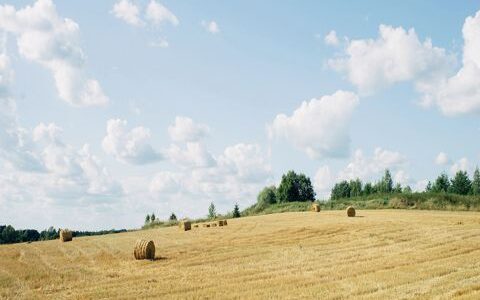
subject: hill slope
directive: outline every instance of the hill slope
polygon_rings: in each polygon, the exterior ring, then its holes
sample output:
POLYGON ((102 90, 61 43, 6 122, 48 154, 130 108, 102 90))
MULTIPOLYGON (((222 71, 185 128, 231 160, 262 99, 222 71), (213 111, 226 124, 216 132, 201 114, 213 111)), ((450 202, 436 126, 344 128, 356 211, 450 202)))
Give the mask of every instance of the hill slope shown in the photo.
POLYGON ((155 229, 102 236, 78 238, 68 243, 52 241, 0 246, 0 298, 97 298, 106 297, 123 298, 144 297, 187 298, 200 297, 227 298, 287 298, 297 297, 320 298, 397 298, 418 296, 427 298, 438 297, 452 297, 480 298, 480 214, 469 212, 447 212, 388 210, 358 211, 359 218, 347 218, 344 211, 305 212, 276 214, 229 220, 229 226, 221 228, 195 228, 188 232, 181 232, 175 227, 155 229), (137 238, 153 239, 157 247, 157 261, 134 261, 132 253, 137 238))

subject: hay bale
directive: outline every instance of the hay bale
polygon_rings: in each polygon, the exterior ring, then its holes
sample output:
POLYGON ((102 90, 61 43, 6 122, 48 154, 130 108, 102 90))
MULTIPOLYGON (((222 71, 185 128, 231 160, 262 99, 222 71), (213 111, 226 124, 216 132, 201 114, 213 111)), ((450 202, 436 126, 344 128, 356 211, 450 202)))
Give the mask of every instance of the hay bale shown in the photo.
POLYGON ((198 228, 199 226, 199 224, 194 224, 193 226, 194 228, 198 228))
POLYGON ((191 222, 187 220, 183 220, 179 223, 179 227, 182 231, 186 231, 191 230, 191 222))
POLYGON ((223 226, 227 226, 228 225, 227 220, 223 220, 223 226))
POLYGON ((321 209, 319 204, 317 203, 313 203, 311 207, 311 211, 316 212, 320 212, 321 209))
POLYGON ((137 240, 134 249, 134 255, 135 259, 139 260, 144 259, 154 260, 155 256, 155 246, 153 241, 141 240, 137 240))
POLYGON ((347 216, 350 217, 355 217, 356 212, 355 211, 354 207, 350 206, 348 207, 347 208, 347 216))
POLYGON ((217 225, 217 223, 211 223, 211 227, 216 227, 217 225))
POLYGON ((219 227, 224 225, 224 221, 222 220, 218 220, 217 223, 219 227))
POLYGON ((210 227, 210 224, 206 223, 203 223, 202 226, 206 228, 206 227, 210 227))
POLYGON ((61 229, 60 232, 59 237, 60 235, 60 240, 61 242, 65 242, 72 241, 72 232, 70 230, 66 229, 61 229))

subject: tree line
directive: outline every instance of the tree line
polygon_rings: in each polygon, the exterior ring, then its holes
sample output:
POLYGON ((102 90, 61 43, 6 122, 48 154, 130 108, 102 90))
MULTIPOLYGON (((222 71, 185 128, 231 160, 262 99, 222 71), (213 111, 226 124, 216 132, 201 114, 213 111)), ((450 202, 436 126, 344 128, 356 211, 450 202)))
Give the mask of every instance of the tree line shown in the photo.
MULTIPOLYGON (((24 229, 16 230, 13 226, 9 225, 0 225, 0 244, 6 244, 37 241, 59 239, 60 229, 56 230, 53 226, 40 232, 34 229, 24 229)), ((75 237, 85 236, 100 235, 123 232, 128 231, 125 229, 117 230, 111 229, 113 230, 89 231, 72 231, 72 236, 75 237)))
POLYGON ((274 185, 266 187, 257 195, 257 208, 263 208, 271 204, 280 203, 293 202, 297 201, 301 202, 314 201, 316 195, 309 177, 302 173, 297 174, 292 169, 285 174, 282 175, 282 178, 278 188, 274 185))
MULTIPOLYGON (((367 182, 364 184, 360 179, 350 180, 351 181, 344 180, 335 184, 331 191, 331 200, 362 196, 367 196, 373 194, 404 193, 411 193, 412 191, 409 185, 403 186, 399 183, 394 184, 390 171, 387 168, 382 178, 378 181, 374 183, 367 182)), ((433 183, 429 181, 424 192, 447 193, 462 195, 480 195, 480 172, 478 166, 474 172, 472 179, 470 179, 466 171, 458 171, 453 178, 449 178, 447 174, 445 173, 440 174, 433 183)))

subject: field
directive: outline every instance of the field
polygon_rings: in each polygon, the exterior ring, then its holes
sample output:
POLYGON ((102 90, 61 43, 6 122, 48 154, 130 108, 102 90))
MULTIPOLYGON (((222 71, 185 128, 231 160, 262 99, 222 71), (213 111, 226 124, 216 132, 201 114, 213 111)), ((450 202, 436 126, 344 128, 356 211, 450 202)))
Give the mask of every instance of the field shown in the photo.
POLYGON ((101 236, 77 238, 72 242, 60 244, 59 240, 0 246, 0 298, 139 298, 153 297, 162 298, 309 298, 329 299, 360 298, 370 299, 433 298, 448 299, 455 298, 480 299, 480 212, 457 212, 390 210, 357 211, 357 218, 347 218, 344 211, 296 212, 232 219, 227 227, 196 228, 184 233, 175 227, 155 229, 101 236), (134 261, 132 252, 137 238, 154 239, 157 254, 155 261, 134 261))

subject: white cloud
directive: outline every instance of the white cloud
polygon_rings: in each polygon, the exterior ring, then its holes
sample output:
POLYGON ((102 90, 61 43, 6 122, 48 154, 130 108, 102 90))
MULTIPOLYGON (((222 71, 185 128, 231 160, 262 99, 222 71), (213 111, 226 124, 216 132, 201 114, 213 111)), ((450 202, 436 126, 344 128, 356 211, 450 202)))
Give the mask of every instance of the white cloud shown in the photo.
POLYGON ((471 167, 467 158, 465 156, 454 163, 452 165, 450 169, 450 170, 452 174, 453 175, 459 171, 465 171, 469 172, 471 168, 471 167))
POLYGON ((174 123, 168 127, 168 132, 171 139, 175 142, 195 142, 201 140, 209 134, 210 130, 208 126, 204 124, 195 123, 192 119, 187 117, 177 116, 174 123))
POLYGON ((303 151, 311 158, 332 157, 342 157, 347 155, 349 146, 350 139, 348 133, 350 119, 353 112, 359 101, 357 96, 353 93, 344 91, 338 91, 331 95, 324 96, 319 99, 313 99, 308 102, 305 101, 289 116, 282 114, 277 115, 274 120, 268 127, 269 136, 272 138, 276 137, 280 138, 284 138, 303 151))
POLYGON ((160 38, 155 41, 151 41, 149 44, 150 47, 161 48, 168 48, 169 46, 169 42, 164 38, 160 38))
POLYGON ((183 168, 176 172, 166 171, 158 172, 151 181, 149 186, 150 196, 155 200, 162 200, 162 203, 168 203, 169 209, 174 209, 190 216, 202 216, 207 207, 212 200, 220 211, 231 211, 235 202, 245 206, 253 204, 260 189, 266 185, 272 183, 272 173, 269 158, 259 145, 242 143, 226 147, 222 154, 215 158, 213 163, 201 168, 183 168))
POLYGON ((446 153, 442 152, 439 152, 435 159, 435 164, 440 165, 446 165, 450 163, 450 159, 448 157, 446 153))
POLYGON ((459 71, 451 77, 442 79, 441 81, 423 85, 419 88, 424 94, 423 104, 427 106, 437 105, 441 112, 449 116, 470 113, 480 113, 480 11, 478 11, 475 16, 466 18, 462 31, 464 40, 463 53, 463 64, 459 71))
POLYGON ((383 173, 385 169, 389 169, 394 170, 399 168, 406 164, 407 160, 401 153, 394 151, 387 150, 377 147, 374 151, 372 158, 367 157, 363 154, 362 150, 358 149, 356 150, 350 163, 340 172, 338 177, 341 179, 350 180, 358 178, 365 180, 370 180, 383 173))
POLYGON ((204 28, 204 29, 210 33, 215 34, 219 33, 220 31, 220 29, 218 25, 215 21, 211 20, 213 21, 202 21, 201 24, 204 28))
POLYGON ((338 46, 339 44, 339 40, 337 36, 336 31, 332 30, 324 37, 324 40, 325 44, 332 46, 338 46))
POLYGON ((166 152, 168 157, 173 163, 182 167, 210 167, 214 165, 215 161, 212 156, 201 143, 191 142, 187 142, 184 150, 180 146, 173 144, 170 147, 166 152))
POLYGON ((409 185, 411 182, 409 175, 403 170, 400 170, 396 172, 394 176, 394 181, 395 183, 399 183, 403 186, 409 185))
POLYGON ((128 0, 121 0, 114 4, 112 11, 112 12, 115 16, 116 17, 122 20, 131 25, 137 26, 141 26, 145 24, 144 23, 139 16, 140 11, 137 5, 128 0))
POLYGON ((111 119, 107 122, 107 133, 102 142, 102 148, 107 154, 111 155, 121 162, 133 164, 145 164, 157 161, 162 158, 159 152, 156 151, 148 142, 150 138, 150 129, 140 126, 127 131, 127 120, 111 119))
POLYGON ((371 94, 394 83, 415 80, 419 89, 439 80, 452 66, 454 61, 453 57, 446 54, 444 49, 432 46, 431 40, 420 41, 414 29, 405 30, 401 27, 396 28, 385 25, 380 25, 378 39, 351 40, 347 45, 343 57, 330 59, 328 63, 335 70, 346 74, 350 82, 356 86, 362 95, 371 94))
POLYGON ((317 171, 314 178, 314 184, 315 190, 317 194, 317 198, 324 199, 329 199, 331 190, 335 183, 335 178, 330 169, 328 166, 321 166, 317 171))
POLYGON ((153 0, 151 0, 146 9, 146 19, 151 22, 155 25, 159 25, 163 23, 167 22, 175 26, 179 24, 178 18, 169 10, 166 7, 159 3, 153 0))
POLYGON ((60 98, 75 106, 88 106, 105 105, 108 101, 97 80, 89 78, 85 75, 85 56, 80 46, 79 27, 73 20, 59 16, 54 5, 51 0, 39 0, 33 5, 17 10, 11 5, 0 5, 0 29, 15 36, 19 53, 25 58, 40 64, 52 72, 57 90, 60 98))

